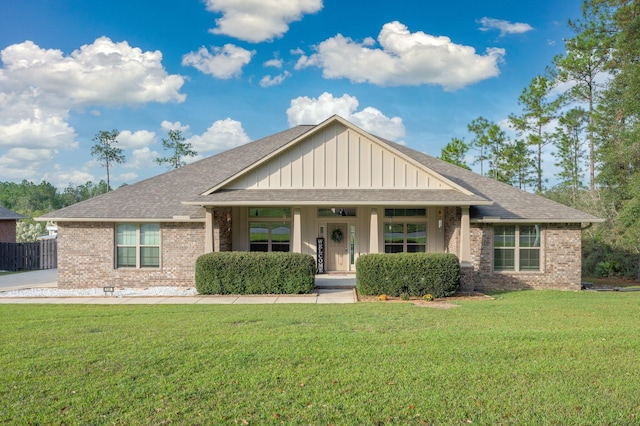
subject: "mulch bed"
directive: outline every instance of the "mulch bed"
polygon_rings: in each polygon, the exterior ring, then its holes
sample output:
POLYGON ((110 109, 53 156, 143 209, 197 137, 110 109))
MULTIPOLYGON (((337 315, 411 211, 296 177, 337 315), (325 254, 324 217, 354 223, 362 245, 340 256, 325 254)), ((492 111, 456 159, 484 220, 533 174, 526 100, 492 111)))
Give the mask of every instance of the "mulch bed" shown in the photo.
POLYGON ((493 300, 494 298, 485 294, 477 292, 473 292, 471 293, 457 293, 453 296, 437 299, 433 301, 427 301, 419 297, 410 297, 409 300, 403 300, 399 297, 393 297, 387 296, 387 300, 380 300, 378 296, 365 296, 358 294, 358 302, 383 303, 410 303, 419 307, 426 307, 438 309, 447 309, 459 307, 460 306, 452 302, 463 300, 493 300))

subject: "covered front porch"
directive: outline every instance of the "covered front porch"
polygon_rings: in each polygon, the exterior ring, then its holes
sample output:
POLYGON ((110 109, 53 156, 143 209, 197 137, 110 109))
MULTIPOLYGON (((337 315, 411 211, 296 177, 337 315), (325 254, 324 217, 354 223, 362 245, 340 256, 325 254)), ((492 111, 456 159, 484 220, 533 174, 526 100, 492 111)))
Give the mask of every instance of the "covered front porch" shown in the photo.
POLYGON ((432 252, 446 252, 456 254, 463 264, 470 261, 470 233, 469 206, 450 206, 417 204, 409 205, 405 202, 380 205, 337 204, 315 205, 267 205, 205 206, 205 251, 287 251, 310 254, 317 260, 319 273, 353 273, 356 269, 356 261, 360 255, 369 253, 432 252))

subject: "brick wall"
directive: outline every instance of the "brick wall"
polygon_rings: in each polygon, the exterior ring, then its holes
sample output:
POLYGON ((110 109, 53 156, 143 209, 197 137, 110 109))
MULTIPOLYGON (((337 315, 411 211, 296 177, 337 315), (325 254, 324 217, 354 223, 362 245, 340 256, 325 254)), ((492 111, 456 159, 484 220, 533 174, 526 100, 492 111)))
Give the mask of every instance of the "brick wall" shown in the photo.
POLYGON ((231 217, 232 209, 230 208, 224 208, 218 207, 213 209, 213 215, 214 227, 213 231, 214 247, 214 251, 219 252, 227 252, 232 251, 232 215, 231 217))
POLYGON ((87 288, 108 286, 125 287, 170 286, 195 286, 195 262, 198 256, 204 253, 204 223, 161 223, 161 267, 144 269, 123 268, 115 269, 115 224, 110 222, 84 223, 76 222, 71 223, 62 222, 58 224, 58 288, 87 288))
POLYGON ((16 243, 16 220, 0 220, 0 242, 16 243))
MULTIPOLYGON (((522 272, 518 273, 498 272, 493 272, 493 224, 475 224, 471 223, 471 241, 470 245, 471 265, 461 268, 461 281, 460 290, 465 291, 497 289, 554 289, 579 290, 581 286, 581 228, 579 224, 542 224, 541 272, 522 272)), ((445 251, 459 256, 459 249, 461 209, 453 207, 445 208, 445 251)))
POLYGON ((471 227, 471 252, 473 271, 463 271, 464 282, 462 286, 465 290, 512 289, 550 289, 579 290, 581 286, 581 228, 579 224, 542 224, 541 272, 522 272, 516 273, 502 272, 493 272, 493 224, 478 224, 471 227))

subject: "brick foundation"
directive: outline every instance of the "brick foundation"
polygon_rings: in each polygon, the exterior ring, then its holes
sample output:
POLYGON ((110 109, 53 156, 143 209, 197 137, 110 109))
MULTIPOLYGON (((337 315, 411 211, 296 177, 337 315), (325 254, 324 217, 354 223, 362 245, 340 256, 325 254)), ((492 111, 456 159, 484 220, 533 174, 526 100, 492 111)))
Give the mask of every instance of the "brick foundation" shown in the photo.
POLYGON ((58 226, 58 288, 87 288, 108 286, 125 287, 170 286, 195 286, 195 264, 197 257, 204 253, 204 223, 160 223, 161 231, 161 268, 146 268, 142 269, 126 268, 115 268, 115 224, 110 222, 60 222, 58 226))

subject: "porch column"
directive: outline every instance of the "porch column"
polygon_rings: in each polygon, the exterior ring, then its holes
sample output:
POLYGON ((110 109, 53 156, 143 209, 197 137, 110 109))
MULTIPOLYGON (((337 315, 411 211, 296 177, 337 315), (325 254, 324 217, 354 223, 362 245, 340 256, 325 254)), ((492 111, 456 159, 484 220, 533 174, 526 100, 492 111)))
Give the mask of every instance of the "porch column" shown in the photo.
POLYGON ((212 213, 213 217, 213 233, 212 237, 213 243, 213 252, 221 252, 221 242, 220 217, 220 213, 219 209, 214 209, 212 213))
POLYGON ((293 211, 293 236, 292 234, 293 242, 292 251, 295 253, 301 253, 302 251, 301 223, 301 208, 294 208, 293 211))
POLYGON ((461 210, 460 252, 460 259, 461 263, 471 264, 470 247, 470 220, 469 207, 462 207, 461 210))
POLYGON ((205 253, 213 252, 213 212, 211 208, 207 207, 205 211, 205 241, 204 243, 205 253))
POLYGON ((369 249, 369 253, 379 253, 379 240, 378 235, 379 231, 378 222, 378 212, 377 208, 372 208, 371 211, 369 237, 370 235, 369 249))

